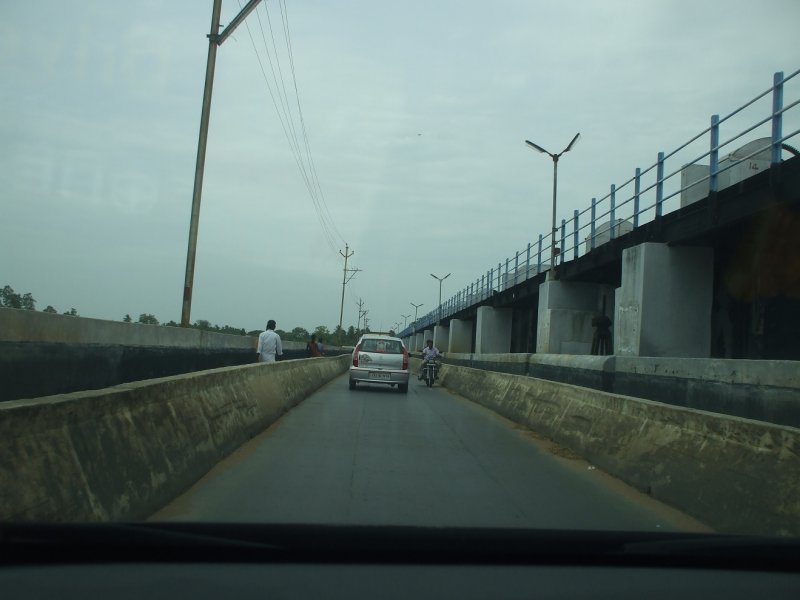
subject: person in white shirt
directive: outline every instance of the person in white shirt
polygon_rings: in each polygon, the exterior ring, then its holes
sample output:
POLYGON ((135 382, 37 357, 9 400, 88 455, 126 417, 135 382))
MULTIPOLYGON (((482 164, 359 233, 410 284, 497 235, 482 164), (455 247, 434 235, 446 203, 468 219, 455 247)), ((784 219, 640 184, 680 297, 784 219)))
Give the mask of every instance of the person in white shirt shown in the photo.
POLYGON ((276 320, 269 320, 266 326, 266 330, 260 334, 257 349, 258 362, 272 363, 276 361, 276 356, 282 356, 282 345, 280 337, 275 331, 276 324, 276 320))
POLYGON ((418 374, 418 379, 422 379, 422 375, 425 365, 428 360, 431 360, 442 357, 440 351, 433 345, 433 341, 429 338, 426 342, 426 347, 423 348, 422 353, 423 362, 421 363, 420 368, 418 374))

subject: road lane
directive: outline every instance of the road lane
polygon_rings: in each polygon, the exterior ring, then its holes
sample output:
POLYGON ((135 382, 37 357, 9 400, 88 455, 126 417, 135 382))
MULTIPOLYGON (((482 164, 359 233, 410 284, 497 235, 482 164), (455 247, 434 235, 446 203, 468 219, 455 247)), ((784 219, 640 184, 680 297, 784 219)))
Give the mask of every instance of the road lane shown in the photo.
POLYGON ((407 396, 390 387, 362 387, 350 392, 345 375, 334 380, 284 416, 270 428, 223 461, 193 487, 151 518, 157 520, 385 525, 517 527, 584 529, 669 530, 704 531, 704 526, 636 492, 579 459, 558 457, 559 449, 491 411, 436 387, 430 389, 413 379, 407 396))

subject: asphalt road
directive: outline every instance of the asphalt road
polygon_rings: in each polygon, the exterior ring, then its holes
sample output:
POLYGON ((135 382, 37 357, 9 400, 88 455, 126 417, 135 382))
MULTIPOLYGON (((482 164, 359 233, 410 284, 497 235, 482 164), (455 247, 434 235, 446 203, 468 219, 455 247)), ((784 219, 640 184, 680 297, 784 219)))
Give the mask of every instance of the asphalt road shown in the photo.
POLYGON ((437 387, 429 389, 413 378, 407 396, 392 388, 376 386, 349 391, 346 375, 335 379, 213 469, 191 489, 153 516, 152 520, 387 525, 507 527, 622 530, 707 531, 701 524, 635 491, 559 447, 480 406, 437 387))

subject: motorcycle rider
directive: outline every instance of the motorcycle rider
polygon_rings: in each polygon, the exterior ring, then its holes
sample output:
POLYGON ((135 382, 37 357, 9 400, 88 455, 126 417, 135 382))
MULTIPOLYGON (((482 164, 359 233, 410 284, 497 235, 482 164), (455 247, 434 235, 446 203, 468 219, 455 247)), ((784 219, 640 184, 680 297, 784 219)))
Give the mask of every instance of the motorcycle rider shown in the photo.
POLYGON ((442 356, 439 350, 433 345, 433 340, 429 338, 426 342, 426 347, 422 351, 422 356, 423 360, 420 366, 418 377, 420 381, 423 377, 423 372, 426 364, 429 360, 433 360, 442 356))

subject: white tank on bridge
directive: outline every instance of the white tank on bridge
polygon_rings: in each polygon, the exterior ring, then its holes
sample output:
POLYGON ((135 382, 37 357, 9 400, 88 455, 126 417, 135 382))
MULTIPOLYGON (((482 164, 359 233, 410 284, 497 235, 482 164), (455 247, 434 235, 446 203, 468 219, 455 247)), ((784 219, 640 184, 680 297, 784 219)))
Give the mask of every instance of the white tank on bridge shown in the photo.
MULTIPOLYGON (((771 161, 771 139, 766 137, 751 141, 720 159, 718 164, 717 189, 721 190, 731 186, 749 177, 769 168, 771 161)), ((704 198, 708 195, 709 184, 708 179, 700 180, 709 177, 710 165, 685 165, 681 173, 681 208, 704 198)))

